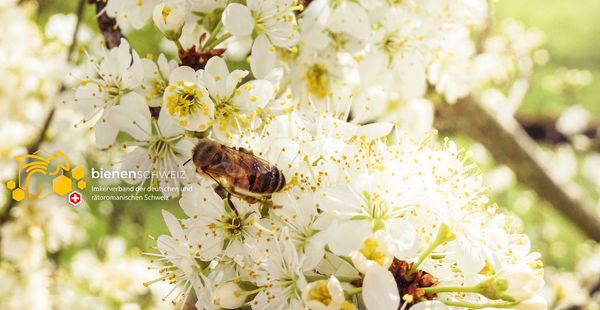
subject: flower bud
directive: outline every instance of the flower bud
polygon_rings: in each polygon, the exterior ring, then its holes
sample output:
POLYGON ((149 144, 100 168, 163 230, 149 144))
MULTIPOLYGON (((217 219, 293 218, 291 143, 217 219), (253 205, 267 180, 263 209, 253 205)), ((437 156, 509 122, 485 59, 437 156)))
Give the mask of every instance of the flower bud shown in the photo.
POLYGON ((180 7, 168 4, 162 3, 157 5, 154 9, 153 14, 153 19, 154 23, 161 33, 163 33, 168 40, 174 41, 179 39, 181 35, 183 26, 185 22, 185 14, 184 10, 180 7))
POLYGON ((531 298, 542 289, 544 283, 543 279, 535 274, 532 269, 524 266, 516 266, 507 270, 500 275, 503 278, 507 280, 507 288, 503 295, 512 297, 515 301, 523 301, 531 298))
POLYGON ((537 276, 532 269, 525 266, 512 266, 499 274, 481 283, 482 291, 483 295, 491 299, 501 299, 509 301, 523 301, 532 298, 536 293, 540 291, 544 284, 543 279, 537 276))
POLYGON ((233 282, 228 282, 219 286, 213 291, 212 298, 213 304, 218 307, 226 309, 236 309, 242 307, 245 302, 246 296, 240 286, 233 282))

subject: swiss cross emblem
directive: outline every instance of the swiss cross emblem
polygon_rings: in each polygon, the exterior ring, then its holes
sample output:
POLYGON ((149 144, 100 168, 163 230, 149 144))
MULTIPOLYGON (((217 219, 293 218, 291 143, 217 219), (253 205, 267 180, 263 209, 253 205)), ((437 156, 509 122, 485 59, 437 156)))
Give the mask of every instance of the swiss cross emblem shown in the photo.
POLYGON ((75 206, 80 205, 83 199, 82 196, 79 192, 75 191, 72 191, 68 196, 68 200, 71 205, 75 206))

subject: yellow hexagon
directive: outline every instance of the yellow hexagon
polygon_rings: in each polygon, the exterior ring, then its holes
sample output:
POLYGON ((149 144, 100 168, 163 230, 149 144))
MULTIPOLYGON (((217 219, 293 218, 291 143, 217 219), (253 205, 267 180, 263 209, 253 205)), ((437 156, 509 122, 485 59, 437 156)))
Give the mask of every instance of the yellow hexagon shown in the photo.
POLYGON ((20 201, 24 199, 25 194, 23 190, 24 189, 18 188, 12 192, 12 198, 16 201, 20 201))
POLYGON ((12 190, 16 188, 16 182, 13 180, 9 180, 11 181, 8 181, 6 185, 9 190, 12 190))
POLYGON ((84 177, 84 172, 85 172, 83 167, 82 166, 78 166, 71 171, 71 175, 74 179, 79 180, 84 177))
POLYGON ((87 185, 85 181, 81 180, 79 182, 78 180, 77 187, 82 190, 86 188, 87 185))
POLYGON ((62 196, 63 196, 70 192, 72 188, 72 180, 64 175, 60 175, 54 179, 52 183, 53 185, 53 191, 58 194, 62 196))

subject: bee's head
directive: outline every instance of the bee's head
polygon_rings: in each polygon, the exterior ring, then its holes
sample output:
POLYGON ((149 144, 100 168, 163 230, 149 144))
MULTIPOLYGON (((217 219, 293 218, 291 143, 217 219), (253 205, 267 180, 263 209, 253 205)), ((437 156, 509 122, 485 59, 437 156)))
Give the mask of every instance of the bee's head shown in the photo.
POLYGON ((203 168, 209 165, 213 156, 215 152, 218 152, 221 146, 219 143, 206 139, 201 139, 198 143, 194 148, 192 154, 192 160, 196 167, 203 168))

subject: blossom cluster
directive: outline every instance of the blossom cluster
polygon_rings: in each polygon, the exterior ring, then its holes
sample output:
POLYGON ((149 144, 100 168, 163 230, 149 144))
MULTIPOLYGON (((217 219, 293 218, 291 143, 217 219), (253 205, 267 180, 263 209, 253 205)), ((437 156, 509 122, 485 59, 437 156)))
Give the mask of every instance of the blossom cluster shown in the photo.
MULTIPOLYGON (((439 146, 430 132, 433 107, 425 97, 432 88, 451 103, 468 94, 477 86, 465 72, 476 71, 476 44, 470 38, 472 33, 483 29, 487 15, 487 1, 327 1, 261 0, 233 1, 108 1, 106 12, 123 28, 140 28, 150 19, 168 42, 177 47, 179 62, 161 54, 157 59, 141 58, 124 38, 119 46, 105 51, 100 60, 90 59, 95 73, 83 78, 74 96, 85 115, 81 123, 95 127, 96 145, 110 149, 121 141, 126 145, 121 169, 153 171, 190 170, 190 178, 173 180, 159 177, 148 181, 157 186, 191 184, 192 189, 178 198, 186 217, 179 219, 166 210, 162 213, 170 234, 156 237, 158 253, 146 253, 154 258, 162 277, 146 283, 167 282, 175 286, 167 296, 182 307, 190 296, 196 296, 198 309, 408 309, 490 308, 545 309, 545 301, 538 295, 544 283, 540 254, 531 252, 529 238, 519 233, 513 219, 488 202, 486 188, 476 167, 465 162, 464 153, 448 140, 439 146), (205 138, 274 165, 286 178, 283 190, 249 198, 242 191, 230 192, 239 184, 220 184, 205 175, 196 175, 192 154, 193 146, 205 138), (249 64, 234 68, 230 59, 243 55, 249 64)), ((132 184, 149 180, 131 179, 132 184)))
POLYGON ((168 261, 163 278, 178 279, 184 293, 193 288, 199 297, 198 308, 237 308, 247 302, 255 309, 289 308, 344 309, 364 304, 367 309, 392 309, 430 299, 437 300, 417 307, 474 307, 478 305, 540 307, 544 302, 534 295, 542 288, 539 255, 530 252, 528 237, 515 232, 510 219, 488 206, 480 176, 470 167, 463 166, 461 153, 451 142, 440 148, 426 141, 416 142, 409 139, 389 136, 391 127, 385 124, 360 126, 347 124, 335 118, 323 117, 314 122, 306 122, 292 114, 275 118, 265 131, 276 133, 260 139, 254 151, 277 164, 291 180, 285 192, 273 194, 272 201, 278 208, 268 210, 235 198, 230 199, 236 211, 215 193, 210 185, 198 184, 180 199, 180 205, 188 217, 179 221, 165 210, 163 215, 172 235, 158 237, 159 256, 168 261))

